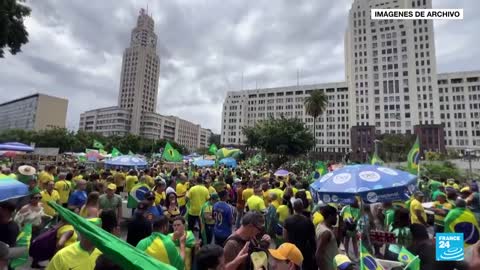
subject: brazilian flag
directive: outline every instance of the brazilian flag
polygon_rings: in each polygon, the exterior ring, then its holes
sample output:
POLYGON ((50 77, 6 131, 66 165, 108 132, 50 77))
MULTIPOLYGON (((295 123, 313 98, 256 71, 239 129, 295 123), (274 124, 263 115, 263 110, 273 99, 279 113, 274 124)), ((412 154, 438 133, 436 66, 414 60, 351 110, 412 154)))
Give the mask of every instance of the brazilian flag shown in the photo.
POLYGON ((103 149, 104 147, 104 145, 100 142, 96 140, 94 140, 93 143, 93 148, 99 149, 103 149))
POLYGON ((165 148, 162 155, 162 158, 168 161, 173 162, 179 162, 183 161, 183 158, 181 154, 177 150, 172 147, 170 143, 167 142, 165 146, 165 148))
POLYGON ((418 137, 417 137, 415 142, 408 154, 407 159, 407 168, 410 173, 414 174, 418 174, 419 170, 420 152, 420 145, 418 137))
POLYGON ((360 251, 360 266, 359 270, 384 270, 383 266, 375 260, 375 259, 369 252, 362 242, 360 245, 361 250, 360 251))
POLYGON ((112 158, 117 157, 123 154, 121 154, 121 152, 116 148, 114 146, 111 152, 111 156, 112 158))
POLYGON ((127 203, 127 207, 130 208, 136 208, 139 202, 143 200, 145 195, 149 190, 150 192, 150 188, 147 184, 143 183, 139 183, 134 186, 133 187, 128 196, 127 203))
POLYGON ((217 146, 215 144, 211 144, 209 148, 209 153, 213 154, 214 156, 218 150, 217 146))
POLYGON ((450 210, 444 220, 445 224, 445 233, 463 233, 464 237, 464 246, 467 247, 476 243, 480 238, 480 231, 478 222, 475 217, 475 216, 471 210, 464 208, 458 207, 450 210))
POLYGON ((154 232, 148 237, 140 241, 137 245, 137 249, 144 251, 145 253, 162 262, 170 265, 178 269, 184 269, 184 264, 183 260, 178 251, 175 244, 172 240, 172 236, 162 234, 157 232, 154 232))
POLYGON ((184 268, 175 268, 169 265, 155 259, 127 243, 123 240, 107 232, 95 224, 90 222, 71 211, 64 208, 52 201, 47 203, 64 219, 76 229, 82 236, 90 240, 94 245, 98 249, 112 261, 119 265, 122 269, 139 270, 150 270, 163 269, 167 270, 182 269, 184 268))
POLYGON ((378 153, 374 153, 371 159, 371 164, 374 165, 380 165, 380 166, 384 165, 384 163, 377 154, 378 153))
POLYGON ((328 169, 325 163, 321 161, 318 161, 315 165, 315 173, 314 178, 318 178, 328 173, 328 169), (317 172, 318 173, 318 177, 316 177, 315 176, 317 176, 317 172))
POLYGON ((402 247, 399 253, 398 257, 398 261, 404 263, 405 266, 409 266, 404 269, 408 270, 420 270, 420 261, 419 257, 412 254, 409 250, 404 247, 402 247))
POLYGON ((32 235, 32 224, 30 223, 26 223, 21 232, 18 236, 16 242, 16 247, 26 247, 26 250, 24 254, 20 257, 13 259, 10 263, 10 268, 15 269, 23 265, 27 262, 29 258, 29 254, 28 249, 29 249, 32 235))

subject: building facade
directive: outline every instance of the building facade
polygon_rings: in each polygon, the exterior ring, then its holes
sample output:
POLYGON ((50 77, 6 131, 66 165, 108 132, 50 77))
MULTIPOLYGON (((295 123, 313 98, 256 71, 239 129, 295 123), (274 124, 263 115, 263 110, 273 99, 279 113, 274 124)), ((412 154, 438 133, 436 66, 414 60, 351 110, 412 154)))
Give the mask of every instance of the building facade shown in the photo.
POLYGON ((68 104, 68 100, 38 93, 10 101, 0 104, 0 117, 3 121, 0 121, 0 131, 11 129, 37 130, 44 130, 54 128, 65 128, 66 119, 68 104))
POLYGON ((345 82, 330 84, 306 85, 228 92, 223 105, 221 135, 221 142, 228 145, 244 145, 245 138, 240 129, 244 126, 251 126, 263 119, 282 116, 299 118, 312 130, 313 119, 305 114, 303 99, 314 89, 320 89, 328 95, 329 103, 326 112, 318 118, 315 137, 317 152, 338 153, 350 153, 359 161, 374 151, 375 136, 379 134, 416 134, 420 137, 422 150, 438 151, 475 149, 480 151, 480 120, 479 71, 437 74, 433 24, 432 20, 370 20, 370 8, 432 8, 432 0, 355 0, 349 12, 347 29, 345 35, 345 82))
POLYGON ((175 141, 193 151, 199 148, 206 147, 212 131, 200 127, 201 126, 175 116, 165 116, 156 112, 160 63, 160 59, 156 52, 157 36, 154 31, 154 20, 142 9, 138 17, 136 26, 131 32, 130 46, 126 48, 123 54, 119 93, 117 106, 95 109, 81 114, 79 129, 91 132, 98 132, 105 136, 133 134, 154 140, 163 139, 175 141))

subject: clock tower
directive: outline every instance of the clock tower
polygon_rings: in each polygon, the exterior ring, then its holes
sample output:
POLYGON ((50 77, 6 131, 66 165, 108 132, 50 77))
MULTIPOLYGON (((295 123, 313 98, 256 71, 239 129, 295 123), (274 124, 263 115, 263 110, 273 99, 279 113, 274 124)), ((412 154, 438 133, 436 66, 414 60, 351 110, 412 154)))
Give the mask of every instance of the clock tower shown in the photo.
POLYGON ((142 117, 142 113, 155 112, 158 90, 160 60, 156 50, 157 40, 157 36, 154 31, 154 22, 151 16, 146 13, 144 9, 141 9, 137 20, 137 24, 131 33, 130 42, 130 47, 126 48, 123 54, 119 96, 118 97, 118 103, 119 107, 127 109, 131 111, 131 118, 130 120, 131 128, 130 132, 139 136, 142 117))

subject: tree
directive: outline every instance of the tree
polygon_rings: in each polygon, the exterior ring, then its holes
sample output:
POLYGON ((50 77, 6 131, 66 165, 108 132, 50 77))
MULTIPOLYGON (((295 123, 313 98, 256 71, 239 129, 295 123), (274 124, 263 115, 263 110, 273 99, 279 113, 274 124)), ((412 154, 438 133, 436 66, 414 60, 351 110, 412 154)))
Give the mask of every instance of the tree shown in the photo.
POLYGON ((15 55, 17 53, 21 51, 21 45, 28 43, 28 33, 26 30, 24 23, 24 17, 29 16, 31 11, 30 8, 19 2, 23 2, 25 1, 9 0, 2 0, 0 3, 0 57, 4 58, 4 50, 7 46, 11 54, 15 55))
POLYGON ((380 140, 379 149, 379 154, 384 160, 389 162, 394 161, 396 162, 401 161, 406 161, 408 153, 415 141, 417 135, 407 134, 380 134, 376 139, 380 140))
POLYGON ((314 145, 314 139, 311 133, 301 120, 297 119, 287 119, 282 116, 281 118, 277 119, 270 118, 270 119, 258 122, 254 127, 243 127, 242 130, 247 139, 246 143, 249 147, 262 149, 268 154, 276 156, 276 161, 274 162, 278 165, 282 164, 286 161, 288 156, 296 156, 307 153, 314 145))
POLYGON ((310 95, 306 98, 304 102, 305 108, 306 113, 311 116, 313 117, 313 136, 315 141, 314 146, 315 148, 316 146, 316 120, 326 109, 328 105, 328 98, 323 91, 316 89, 318 90, 313 90, 310 95))
POLYGON ((209 145, 214 144, 218 146, 219 148, 221 144, 220 135, 221 134, 214 134, 212 133, 208 140, 208 143, 209 145))

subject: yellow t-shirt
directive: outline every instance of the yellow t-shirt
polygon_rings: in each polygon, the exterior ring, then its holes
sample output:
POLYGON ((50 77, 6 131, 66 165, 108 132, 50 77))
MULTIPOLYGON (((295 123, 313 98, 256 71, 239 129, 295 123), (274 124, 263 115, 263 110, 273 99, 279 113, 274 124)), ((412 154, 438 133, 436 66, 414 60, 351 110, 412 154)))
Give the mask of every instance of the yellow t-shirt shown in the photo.
POLYGON ((271 205, 272 205, 276 208, 274 209, 278 209, 278 208, 280 205, 277 200, 273 201, 272 200, 271 205))
POLYGON ((102 254, 98 249, 94 249, 90 254, 81 247, 79 242, 77 242, 64 248, 57 252, 47 265, 46 270, 54 270, 75 269, 90 270, 94 270, 98 256, 102 254))
POLYGON ((118 187, 124 187, 125 185, 125 176, 122 172, 118 172, 116 173, 115 173, 113 177, 114 177, 114 182, 117 186, 118 187))
POLYGON ((264 201, 261 197, 256 195, 252 195, 246 202, 249 209, 249 211, 263 211, 266 207, 264 201))
POLYGON ((414 224, 421 224, 416 214, 415 215, 416 210, 420 210, 422 212, 421 214, 425 222, 427 219, 426 213, 423 206, 422 205, 418 200, 414 199, 411 201, 410 208, 410 215, 411 223, 414 224))
POLYGON ((44 171, 40 173, 38 177, 38 181, 40 185, 40 187, 45 187, 48 182, 50 181, 54 181, 54 179, 53 175, 45 171, 44 171))
POLYGON ((278 188, 275 188, 270 191, 273 192, 277 194, 277 201, 280 203, 278 204, 282 204, 283 198, 283 192, 282 190, 278 188))
POLYGON ((177 183, 176 187, 177 201, 179 206, 185 206, 186 202, 186 200, 185 199, 188 187, 188 183, 183 184, 181 183, 177 183))
POLYGON ((277 209, 277 214, 279 218, 279 222, 283 223, 285 220, 289 215, 289 211, 288 206, 284 205, 280 205, 277 209))
POLYGON ((320 223, 323 222, 324 218, 322 214, 318 212, 315 212, 312 217, 313 223, 315 227, 320 223))
POLYGON ((60 203, 63 204, 67 203, 69 198, 69 195, 71 191, 72 190, 71 185, 67 180, 61 180, 56 182, 54 187, 57 192, 58 190, 58 192, 60 196, 60 203))
POLYGON ((61 226, 57 231, 57 236, 56 234, 57 240, 57 244, 63 234, 69 231, 73 231, 73 235, 64 243, 64 247, 66 247, 74 243, 78 240, 78 237, 72 225, 68 224, 61 226))
POLYGON ((213 186, 209 186, 208 189, 208 190, 210 194, 217 193, 216 190, 213 186))
POLYGON ((151 188, 153 188, 155 184, 153 177, 152 177, 149 175, 145 175, 145 183, 151 188))
POLYGON ((159 205, 160 204, 162 200, 166 200, 166 194, 164 190, 162 193, 159 193, 155 191, 155 205, 159 205))
POLYGON ((56 215, 56 211, 51 207, 48 204, 49 201, 53 201, 58 203, 60 199, 60 197, 59 193, 55 190, 53 190, 51 194, 50 194, 45 190, 41 192, 42 197, 41 201, 43 205, 44 213, 50 216, 54 216, 56 215))
POLYGON ((299 190, 295 187, 292 187, 293 195, 295 196, 298 191, 299 190))
POLYGON ((138 177, 136 176, 130 175, 126 177, 126 192, 130 192, 135 185, 138 181, 138 177))
POLYGON ((190 204, 189 209, 189 214, 193 216, 199 216, 200 214, 201 208, 204 203, 210 198, 210 194, 208 190, 205 186, 201 185, 196 185, 191 188, 187 194, 187 196, 189 199, 190 204))
POLYGON ((252 188, 249 188, 245 189, 242 193, 242 198, 245 202, 246 201, 254 194, 254 192, 252 188))
POLYGON ((263 198, 265 205, 268 205, 269 197, 269 195, 270 189, 266 191, 263 191, 263 198))

